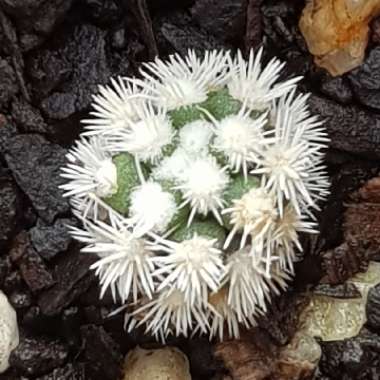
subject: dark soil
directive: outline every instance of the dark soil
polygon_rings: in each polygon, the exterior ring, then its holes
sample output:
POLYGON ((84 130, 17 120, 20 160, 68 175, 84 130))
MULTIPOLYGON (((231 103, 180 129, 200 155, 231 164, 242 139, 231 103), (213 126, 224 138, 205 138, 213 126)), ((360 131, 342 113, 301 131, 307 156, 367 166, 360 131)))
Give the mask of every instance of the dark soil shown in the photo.
MULTIPOLYGON (((286 344, 296 327, 301 292, 322 280, 326 283, 341 283, 350 275, 363 269, 371 257, 365 247, 351 246, 345 239, 343 222, 346 200, 369 179, 378 175, 380 159, 380 20, 374 21, 365 65, 344 76, 334 78, 315 66, 297 26, 304 1, 274 0, 0 0, 0 285, 17 311, 21 333, 20 345, 11 355, 11 368, 0 376, 0 380, 83 380, 117 380, 123 355, 137 344, 155 346, 154 340, 138 331, 128 334, 123 331, 123 316, 106 317, 115 307, 109 297, 99 301, 97 282, 88 268, 95 258, 79 253, 80 247, 70 239, 65 229, 65 223, 74 223, 67 204, 57 187, 60 183, 59 171, 68 148, 81 131, 79 120, 88 112, 92 94, 98 84, 107 83, 110 77, 120 74, 134 76, 141 62, 151 59, 158 53, 162 58, 173 52, 185 53, 189 47, 198 51, 214 48, 241 49, 245 52, 264 43, 267 59, 277 56, 288 62, 285 75, 305 75, 301 88, 312 93, 310 100, 313 111, 324 119, 331 139, 327 163, 332 182, 332 193, 319 216, 321 235, 316 239, 304 238, 305 260, 298 265, 294 288, 273 303, 271 313, 261 322, 261 327, 277 345, 286 344)), ((379 379, 380 286, 371 291, 367 307, 368 323, 359 336, 342 342, 324 343, 318 380, 339 379, 379 379)), ((172 341, 189 356, 193 379, 219 379, 224 369, 212 356, 213 344, 203 339, 172 341)), ((370 253, 380 258, 378 246, 370 253)))

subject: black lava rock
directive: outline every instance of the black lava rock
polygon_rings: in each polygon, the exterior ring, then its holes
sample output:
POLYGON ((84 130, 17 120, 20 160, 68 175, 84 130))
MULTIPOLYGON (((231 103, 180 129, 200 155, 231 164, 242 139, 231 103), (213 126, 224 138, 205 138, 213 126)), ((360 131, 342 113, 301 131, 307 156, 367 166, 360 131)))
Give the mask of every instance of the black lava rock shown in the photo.
POLYGON ((360 102, 365 105, 380 111, 380 45, 372 50, 363 64, 359 68, 355 70, 348 76, 351 82, 354 93, 360 102))
POLYGON ((73 250, 60 257, 55 266, 55 274, 56 284, 51 288, 41 293, 38 302, 42 312, 45 315, 51 316, 56 315, 61 312, 64 308, 70 305, 76 298, 85 293, 95 278, 92 273, 89 273, 89 266, 97 260, 92 254, 82 254, 75 250, 73 250))
POLYGON ((120 19, 122 15, 122 11, 119 6, 118 2, 113 0, 85 0, 86 8, 90 16, 92 21, 96 24, 100 26, 109 26, 117 24, 120 19))
POLYGON ((353 338, 334 342, 324 342, 321 344, 323 353, 320 363, 320 368, 323 374, 331 377, 331 379, 360 380, 372 380, 371 373, 375 370, 379 368, 380 362, 380 341, 378 335, 371 333, 363 328, 359 335, 353 338))
POLYGON ((87 360, 86 372, 92 379, 114 380, 120 378, 122 355, 118 346, 109 334, 101 327, 93 325, 89 325, 81 327, 81 335, 85 349, 84 354, 87 360))
POLYGON ((13 231, 16 226, 17 221, 18 217, 18 210, 20 207, 20 201, 18 191, 14 182, 12 178, 7 171, 0 166, 0 233, 0 248, 3 243, 6 243, 11 236, 13 231))
POLYGON ((36 226, 30 230, 30 235, 33 246, 44 259, 49 260, 56 256, 60 252, 66 251, 68 249, 69 245, 72 240, 69 234, 67 225, 76 225, 76 219, 59 219, 52 225, 44 223, 43 220, 39 219, 36 226))
POLYGON ((331 140, 329 144, 330 147, 351 153, 361 155, 367 158, 380 158, 380 116, 365 111, 355 106, 343 106, 339 104, 314 95, 311 95, 309 102, 312 113, 319 115, 322 120, 326 120, 325 124, 329 136, 331 140))
POLYGON ((20 0, 5 0, 1 3, 5 11, 14 18, 15 22, 20 34, 19 39, 23 50, 29 50, 36 47, 41 44, 63 18, 71 6, 73 0, 30 0, 26 1, 20 0), (33 23, 29 21, 33 19, 33 23))
POLYGON ((194 49, 197 53, 202 54, 205 49, 209 50, 222 48, 226 46, 216 38, 205 31, 192 25, 192 19, 186 12, 178 11, 169 14, 160 16, 155 19, 153 25, 157 40, 160 50, 166 54, 173 53, 173 50, 183 55, 187 55, 188 49, 194 49))
POLYGON ((45 133, 47 130, 47 126, 38 109, 36 109, 27 102, 25 100, 16 98, 12 103, 11 108, 11 112, 14 120, 16 124, 22 132, 28 132, 45 133))
POLYGON ((9 295, 9 300, 12 305, 16 310, 23 309, 30 307, 33 301, 31 294, 27 289, 19 291, 15 291, 9 295))
POLYGON ((31 135, 20 135, 9 139, 5 154, 5 158, 10 168, 17 183, 31 201, 34 207, 38 213, 46 222, 51 223, 58 214, 68 212, 69 208, 67 200, 63 198, 62 192, 58 187, 62 182, 60 175, 60 169, 65 163, 65 150, 58 145, 52 144, 39 135, 29 134, 31 135))
POLYGON ((48 373, 54 369, 63 365, 68 357, 68 351, 66 346, 57 340, 49 340, 43 337, 33 338, 26 338, 21 338, 20 343, 16 349, 12 353, 10 359, 10 365, 22 374, 26 376, 36 376, 48 373))
POLYGON ((11 272, 12 266, 9 256, 0 256, 0 289, 3 289, 4 287, 4 283, 6 279, 10 272, 11 272))
POLYGON ((230 43, 236 41, 242 41, 245 33, 246 20, 247 0, 197 0, 191 10, 191 12, 195 21, 208 33, 220 40, 226 43, 230 43))
POLYGON ((352 101, 352 91, 347 81, 344 77, 332 77, 326 74, 322 79, 320 88, 321 92, 329 97, 333 100, 343 104, 346 104, 352 101))
POLYGON ((8 145, 8 141, 17 134, 17 129, 14 124, 10 123, 9 122, 8 120, 4 115, 0 114, 0 154, 4 153, 8 145))
POLYGON ((70 363, 65 366, 64 367, 55 369, 52 373, 46 375, 41 377, 39 377, 35 380, 86 380, 85 373, 85 369, 83 364, 72 364, 70 363))
POLYGON ((366 308, 367 322, 368 326, 375 331, 380 332, 380 284, 378 284, 378 285, 370 290, 368 295, 366 308))
POLYGON ((52 119, 60 120, 65 119, 74 113, 87 109, 91 101, 91 95, 97 91, 97 85, 107 83, 111 75, 107 60, 105 47, 106 43, 104 31, 92 25, 81 25, 74 28, 71 33, 67 33, 62 37, 63 43, 55 50, 40 50, 32 59, 32 65, 30 69, 30 73, 35 82, 36 86, 44 92, 58 86, 55 92, 43 99, 41 106, 45 115, 52 119), (51 76, 58 76, 53 79, 53 84, 49 83, 51 76))
POLYGON ((213 354, 213 349, 212 345, 209 340, 205 339, 191 339, 186 342, 185 347, 181 347, 187 356, 189 360, 191 371, 192 374, 206 379, 212 378, 212 377, 218 370, 222 369, 221 363, 217 360, 213 354))
POLYGON ((53 277, 40 256, 38 254, 30 244, 26 249, 20 262, 20 270, 23 278, 29 287, 32 292, 37 292, 43 289, 51 287, 54 283, 53 277))
POLYGON ((0 58, 0 110, 4 109, 7 105, 10 100, 18 91, 18 86, 15 73, 12 67, 6 60, 0 58))

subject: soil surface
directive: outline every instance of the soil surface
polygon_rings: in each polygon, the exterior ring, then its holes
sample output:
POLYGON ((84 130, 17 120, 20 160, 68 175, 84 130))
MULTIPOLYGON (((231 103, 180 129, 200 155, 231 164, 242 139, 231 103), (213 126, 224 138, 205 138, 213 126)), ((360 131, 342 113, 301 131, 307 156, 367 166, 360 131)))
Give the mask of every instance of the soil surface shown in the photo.
MULTIPOLYGON (((80 248, 68 235, 65 225, 76 223, 57 186, 62 182, 58 174, 67 150, 81 131, 79 120, 86 115, 97 84, 107 83, 110 77, 122 74, 128 76, 136 75, 139 65, 159 54, 162 58, 175 51, 184 55, 189 47, 198 50, 220 48, 246 51, 261 44, 265 45, 266 59, 276 56, 288 62, 283 76, 305 75, 300 87, 311 94, 310 103, 314 112, 324 118, 331 140, 326 159, 332 183, 331 194, 318 216, 321 234, 316 238, 304 237, 305 259, 297 265, 297 275, 289 291, 274 301, 269 313, 260 323, 260 334, 277 346, 285 345, 297 329, 297 319, 305 291, 321 283, 329 285, 342 283, 351 275, 366 268, 369 260, 379 260, 380 221, 370 202, 366 206, 350 208, 349 204, 364 202, 358 191, 369 180, 380 173, 380 19, 373 22, 365 63, 359 68, 343 76, 334 78, 315 66, 298 28, 298 21, 305 1, 276 0, 0 0, 0 288, 6 293, 17 312, 21 336, 19 347, 12 353, 10 370, 0 376, 0 380, 98 380, 115 380, 119 378, 121 360, 129 350, 138 344, 147 347, 157 346, 153 339, 138 331, 128 334, 123 330, 123 316, 106 317, 116 307, 110 298, 99 300, 97 281, 88 268, 95 258, 79 253, 80 248)), ((367 323, 359 336, 345 341, 322 343, 323 352, 316 379, 375 380, 380 376, 380 286, 371 291, 367 307, 367 323)), ((198 338, 191 340, 174 340, 169 343, 179 347, 188 355, 193 379, 223 379, 228 373, 221 361, 214 358, 214 343, 198 338)))

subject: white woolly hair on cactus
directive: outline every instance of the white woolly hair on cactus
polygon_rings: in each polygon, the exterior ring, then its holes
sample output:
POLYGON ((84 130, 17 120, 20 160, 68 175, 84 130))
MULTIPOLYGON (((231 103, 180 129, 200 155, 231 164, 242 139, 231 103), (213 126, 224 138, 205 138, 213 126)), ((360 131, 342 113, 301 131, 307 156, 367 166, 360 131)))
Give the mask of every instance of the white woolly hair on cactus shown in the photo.
POLYGON ((61 186, 82 226, 70 228, 72 235, 84 245, 83 254, 96 254, 99 260, 91 265, 99 279, 101 298, 108 290, 127 313, 128 329, 144 325, 146 332, 164 340, 171 335, 189 337, 199 333, 222 339, 227 336, 239 338, 239 325, 255 327, 257 317, 265 313, 272 297, 285 289, 294 272, 294 262, 303 258, 298 233, 317 233, 314 213, 329 192, 329 181, 323 161, 328 138, 322 122, 308 108, 308 94, 298 93, 296 85, 300 77, 279 81, 284 64, 275 57, 263 66, 263 48, 255 52, 251 51, 246 61, 241 52, 209 51, 200 56, 191 50, 185 58, 176 53, 165 60, 158 58, 142 66, 140 78, 119 78, 99 87, 99 93, 93 97, 91 118, 84 120, 85 130, 76 145, 67 155, 68 163, 62 170, 62 176, 66 182, 61 186))

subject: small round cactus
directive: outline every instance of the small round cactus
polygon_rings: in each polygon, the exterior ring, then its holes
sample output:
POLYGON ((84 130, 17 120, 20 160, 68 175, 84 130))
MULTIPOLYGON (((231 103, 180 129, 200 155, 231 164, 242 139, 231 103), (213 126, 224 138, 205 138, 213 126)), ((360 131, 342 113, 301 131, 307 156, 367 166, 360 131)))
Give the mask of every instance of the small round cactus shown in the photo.
POLYGON ((295 92, 299 77, 282 82, 277 82, 284 64, 273 58, 264 68, 261 63, 262 49, 255 53, 251 51, 246 61, 239 51, 234 58, 230 52, 205 52, 201 58, 191 50, 185 58, 175 54, 166 61, 159 59, 143 65, 140 78, 117 78, 108 86, 99 86, 99 94, 93 97, 92 117, 83 121, 85 130, 77 144, 67 155, 68 162, 61 175, 68 180, 62 187, 70 199, 74 213, 82 223, 82 228, 72 227, 70 233, 85 246, 82 251, 96 253, 100 259, 92 266, 101 283, 101 297, 109 289, 116 301, 126 306, 129 329, 143 324, 148 332, 164 340, 169 334, 189 336, 198 332, 223 339, 226 330, 229 336, 239 337, 239 324, 249 327, 255 325, 257 317, 265 312, 272 296, 285 288, 294 271, 293 264, 301 252, 298 232, 314 233, 313 211, 328 193, 329 184, 323 163, 323 150, 328 140, 326 132, 317 117, 311 115, 307 106, 308 96, 295 92))

